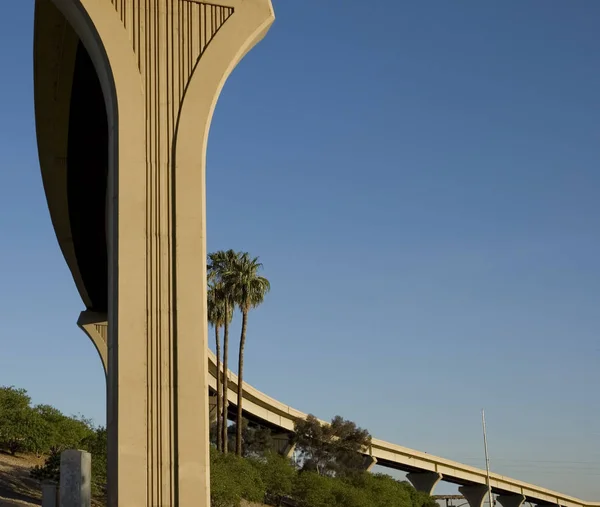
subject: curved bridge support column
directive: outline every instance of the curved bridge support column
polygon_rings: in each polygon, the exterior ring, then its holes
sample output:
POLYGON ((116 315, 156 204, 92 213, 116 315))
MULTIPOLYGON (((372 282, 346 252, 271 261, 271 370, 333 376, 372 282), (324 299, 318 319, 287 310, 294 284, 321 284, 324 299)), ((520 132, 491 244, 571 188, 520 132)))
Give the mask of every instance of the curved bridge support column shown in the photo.
POLYGON ((521 507, 524 502, 525 502, 526 498, 524 495, 516 494, 512 494, 510 495, 501 495, 497 496, 496 500, 504 507, 521 507))
POLYGON ((488 489, 487 486, 481 485, 474 485, 472 486, 461 486, 458 488, 460 493, 463 495, 469 504, 469 507, 482 507, 484 499, 488 493, 488 489))
POLYGON ((430 495, 432 494, 435 487, 442 478, 442 474, 437 472, 411 472, 406 475, 406 477, 415 488, 419 491, 424 492, 430 495))
POLYGON ((207 360, 205 178, 207 138, 216 101, 229 74, 246 53, 265 35, 275 17, 269 0, 36 0, 35 56, 36 115, 40 161, 48 203, 61 247, 87 309, 108 314, 107 357, 103 357, 100 338, 90 321, 81 325, 95 344, 107 369, 108 507, 209 507, 209 430, 207 360), (73 116, 80 108, 70 107, 74 97, 89 94, 94 81, 97 101, 81 100, 85 115, 73 116), (70 213, 72 203, 79 203, 81 213, 70 213), (93 173, 97 178, 92 182, 84 177, 93 173), (92 62, 84 68, 79 62, 92 62))

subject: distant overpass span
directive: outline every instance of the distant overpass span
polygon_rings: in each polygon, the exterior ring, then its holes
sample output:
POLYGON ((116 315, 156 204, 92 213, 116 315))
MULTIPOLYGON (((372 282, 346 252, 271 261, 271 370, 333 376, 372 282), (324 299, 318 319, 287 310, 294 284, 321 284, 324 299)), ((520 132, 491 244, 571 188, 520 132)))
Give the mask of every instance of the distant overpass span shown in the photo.
MULTIPOLYGON (((369 453, 365 456, 368 470, 376 464, 407 473, 407 478, 417 490, 432 494, 436 485, 442 480, 459 485, 459 490, 471 507, 482 507, 487 491, 485 470, 373 438, 369 453)), ((526 501, 545 507, 600 507, 600 502, 590 502, 541 487, 497 474, 490 473, 492 490, 502 507, 519 507, 526 501)), ((244 414, 248 419, 270 427, 283 438, 293 433, 295 420, 306 418, 306 414, 276 400, 244 382, 243 389, 243 404, 244 414)), ((228 400, 232 405, 237 405, 237 376, 229 371, 228 392, 228 400)), ((216 392, 216 356, 209 350, 209 387, 216 392)), ((288 454, 292 449, 288 445, 288 454)))

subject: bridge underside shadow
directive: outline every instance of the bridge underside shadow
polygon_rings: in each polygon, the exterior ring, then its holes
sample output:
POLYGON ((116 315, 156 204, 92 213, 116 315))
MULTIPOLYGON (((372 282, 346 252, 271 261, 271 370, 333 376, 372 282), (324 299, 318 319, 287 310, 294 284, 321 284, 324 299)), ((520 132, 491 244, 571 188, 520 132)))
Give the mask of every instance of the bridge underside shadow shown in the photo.
POLYGON ((108 187, 109 141, 107 110, 100 81, 90 55, 70 24, 50 0, 37 0, 34 48, 34 65, 36 124, 41 171, 51 217, 62 251, 81 297, 87 309, 94 312, 106 313, 108 309, 107 191, 108 187))

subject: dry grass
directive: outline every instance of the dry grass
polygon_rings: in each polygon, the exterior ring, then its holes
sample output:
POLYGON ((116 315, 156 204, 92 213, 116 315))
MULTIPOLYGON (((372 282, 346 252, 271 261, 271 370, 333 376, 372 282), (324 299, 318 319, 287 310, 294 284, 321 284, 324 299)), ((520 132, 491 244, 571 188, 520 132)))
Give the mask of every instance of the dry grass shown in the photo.
POLYGON ((41 488, 38 482, 29 477, 29 471, 36 465, 43 464, 43 458, 38 458, 34 456, 18 456, 14 457, 6 454, 0 453, 0 507, 24 507, 37 506, 41 505, 41 488))

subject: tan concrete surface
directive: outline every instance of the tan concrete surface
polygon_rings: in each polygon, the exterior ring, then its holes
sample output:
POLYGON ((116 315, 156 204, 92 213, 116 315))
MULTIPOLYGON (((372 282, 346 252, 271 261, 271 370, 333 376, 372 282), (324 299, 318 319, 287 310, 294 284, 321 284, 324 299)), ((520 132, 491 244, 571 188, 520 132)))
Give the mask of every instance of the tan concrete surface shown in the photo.
MULTIPOLYGON (((92 304, 73 242, 67 195, 69 102, 79 40, 83 43, 98 75, 106 107, 108 126, 108 186, 106 198, 109 297, 106 359, 108 364, 109 502, 110 506, 209 506, 208 407, 206 295, 205 157, 209 128, 216 101, 227 77, 242 57, 263 37, 275 17, 269 0, 218 0, 216 4, 189 0, 159 0, 151 3, 138 0, 36 0, 35 47, 35 89, 37 134, 42 176, 52 220, 60 246, 84 303, 89 310, 92 304)), ((99 337, 89 323, 82 326, 102 355, 99 337)))
POLYGON ((107 331, 108 329, 107 316, 108 315, 89 311, 85 311, 80 314, 77 324, 91 340, 99 355, 105 374, 107 376, 108 368, 108 340, 107 331))

